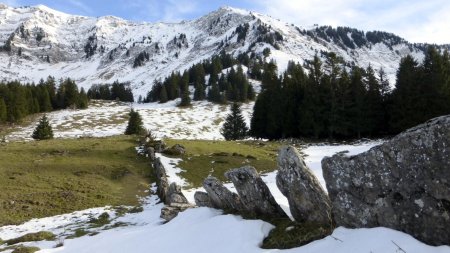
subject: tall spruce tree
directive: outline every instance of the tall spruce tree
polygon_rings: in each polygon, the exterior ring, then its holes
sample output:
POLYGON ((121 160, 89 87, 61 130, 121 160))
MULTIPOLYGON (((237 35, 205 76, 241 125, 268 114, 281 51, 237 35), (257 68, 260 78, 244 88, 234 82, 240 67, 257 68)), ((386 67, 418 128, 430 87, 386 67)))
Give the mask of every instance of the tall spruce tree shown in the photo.
POLYGON ((144 130, 142 118, 138 112, 133 109, 132 108, 129 114, 129 119, 127 127, 125 133, 126 135, 130 135, 141 134, 144 130))
POLYGON ((222 127, 220 132, 224 137, 227 140, 238 140, 243 139, 247 136, 248 130, 248 128, 246 124, 240 108, 240 105, 237 103, 233 103, 230 108, 231 112, 227 115, 226 120, 222 127))
POLYGON ((40 120, 32 135, 32 138, 36 140, 43 140, 52 139, 53 137, 53 133, 52 128, 48 120, 46 115, 44 115, 40 120))

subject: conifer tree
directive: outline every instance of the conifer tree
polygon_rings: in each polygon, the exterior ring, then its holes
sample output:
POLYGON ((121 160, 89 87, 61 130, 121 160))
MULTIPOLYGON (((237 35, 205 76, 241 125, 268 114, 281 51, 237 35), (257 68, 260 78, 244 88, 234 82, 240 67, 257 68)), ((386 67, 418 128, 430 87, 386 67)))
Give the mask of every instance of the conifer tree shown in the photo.
POLYGON ((2 123, 6 122, 7 118, 7 111, 6 104, 3 98, 0 98, 0 123, 2 123))
POLYGON ((189 90, 187 87, 183 92, 181 97, 181 101, 179 105, 178 106, 182 107, 186 107, 191 105, 191 100, 189 92, 189 90))
POLYGON ((168 96, 167 91, 165 85, 162 85, 160 93, 159 98, 160 103, 166 103, 168 100, 168 96))
POLYGON ((143 123, 142 119, 139 113, 133 109, 132 108, 129 114, 129 119, 127 127, 125 133, 127 135, 141 134, 144 130, 143 123))
POLYGON ((208 101, 216 103, 220 103, 221 99, 221 96, 219 88, 217 83, 215 81, 211 86, 208 91, 208 101))
POLYGON ((53 133, 52 128, 45 114, 40 120, 32 135, 32 138, 36 140, 43 140, 52 139, 53 137, 53 133))
POLYGON ((233 103, 230 108, 231 110, 230 114, 227 115, 226 120, 222 128, 221 129, 221 133, 227 141, 228 140, 238 140, 243 139, 247 136, 248 130, 248 128, 244 120, 244 118, 241 111, 240 106, 238 103, 233 103))
POLYGON ((195 86, 194 96, 194 100, 197 101, 205 100, 206 96, 205 88, 202 83, 197 82, 195 86))
POLYGON ((77 108, 82 109, 86 109, 88 106, 88 97, 84 89, 85 88, 81 88, 80 92, 78 97, 77 108))

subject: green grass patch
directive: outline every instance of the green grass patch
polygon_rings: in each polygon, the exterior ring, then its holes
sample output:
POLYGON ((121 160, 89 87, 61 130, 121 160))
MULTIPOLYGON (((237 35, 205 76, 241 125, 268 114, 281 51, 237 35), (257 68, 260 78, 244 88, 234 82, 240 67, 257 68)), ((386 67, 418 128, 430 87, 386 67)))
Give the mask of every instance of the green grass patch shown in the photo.
POLYGON ((289 219, 277 219, 269 222, 275 226, 275 227, 263 241, 262 248, 265 249, 288 249, 305 245, 313 241, 321 239, 331 234, 332 230, 329 225, 323 225, 315 223, 299 223, 292 221, 289 219))
POLYGON ((181 157, 183 161, 179 163, 179 167, 186 171, 180 174, 193 187, 200 187, 207 176, 211 174, 223 181, 227 181, 223 174, 230 169, 250 165, 256 168, 260 172, 269 172, 277 169, 276 158, 280 144, 275 142, 240 141, 214 141, 192 140, 170 140, 165 140, 169 147, 179 143, 186 148, 186 154, 181 157))
POLYGON ((56 236, 52 233, 47 231, 43 231, 35 233, 30 233, 17 238, 12 239, 5 241, 7 245, 13 245, 19 243, 27 242, 40 241, 45 241, 43 240, 50 241, 55 240, 56 236))
POLYGON ((72 239, 81 237, 86 235, 89 234, 89 231, 86 231, 86 230, 82 228, 79 228, 75 230, 73 234, 65 238, 68 239, 72 239))
POLYGON ((146 196, 152 173, 147 159, 136 154, 135 147, 137 143, 135 137, 123 136, 101 138, 59 139, 44 141, 20 143, 16 142, 0 145, 0 226, 12 224, 18 224, 33 218, 45 217, 89 208, 109 205, 116 206, 120 205, 135 206, 140 205, 139 200, 136 196, 146 196))

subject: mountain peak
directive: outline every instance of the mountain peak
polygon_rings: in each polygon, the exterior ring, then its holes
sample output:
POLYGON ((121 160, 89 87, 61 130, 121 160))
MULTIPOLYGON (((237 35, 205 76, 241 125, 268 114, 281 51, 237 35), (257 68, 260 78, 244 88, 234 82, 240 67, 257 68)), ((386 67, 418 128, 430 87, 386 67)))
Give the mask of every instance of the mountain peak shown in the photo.
POLYGON ((60 16, 78 16, 76 15, 69 14, 62 12, 58 11, 47 6, 42 4, 40 4, 38 5, 33 6, 30 8, 36 10, 41 11, 47 13, 48 13, 60 16))
POLYGON ((232 12, 237 13, 243 15, 247 15, 251 12, 250 11, 243 9, 241 9, 229 6, 222 6, 217 10, 220 11, 232 12))

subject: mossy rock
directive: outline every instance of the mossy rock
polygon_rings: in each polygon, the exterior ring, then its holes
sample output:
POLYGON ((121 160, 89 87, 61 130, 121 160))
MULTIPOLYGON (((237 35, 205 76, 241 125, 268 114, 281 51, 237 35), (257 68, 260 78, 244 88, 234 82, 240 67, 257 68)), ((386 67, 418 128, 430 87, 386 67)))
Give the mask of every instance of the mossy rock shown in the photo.
POLYGON ((45 241, 43 240, 50 241, 55 240, 56 236, 52 233, 47 231, 43 231, 35 233, 30 233, 17 238, 11 239, 6 241, 7 245, 13 245, 19 243, 25 242, 40 241, 45 241))
POLYGON ((269 234, 264 240, 261 247, 264 249, 288 249, 302 246, 307 244, 313 241, 321 239, 331 234, 332 230, 329 225, 325 225, 314 223, 299 223, 292 221, 288 219, 279 219, 277 220, 273 220, 271 223, 276 226, 269 234))

